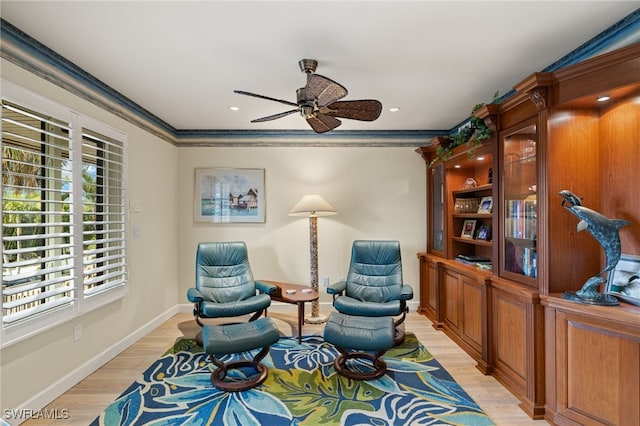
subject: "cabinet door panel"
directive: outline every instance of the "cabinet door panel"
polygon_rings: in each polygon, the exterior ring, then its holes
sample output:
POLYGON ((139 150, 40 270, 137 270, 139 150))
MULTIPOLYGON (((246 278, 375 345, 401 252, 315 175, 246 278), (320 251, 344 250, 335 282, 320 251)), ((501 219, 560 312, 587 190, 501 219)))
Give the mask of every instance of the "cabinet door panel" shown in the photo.
POLYGON ((476 280, 463 275, 461 281, 463 296, 463 320, 462 331, 463 339, 473 346, 481 354, 482 346, 482 287, 478 285, 476 280))
POLYGON ((531 119, 527 125, 513 129, 506 130, 502 137, 501 152, 503 161, 502 180, 503 209, 501 213, 502 235, 501 245, 503 262, 500 267, 501 275, 511 274, 517 278, 524 277, 532 277, 527 280, 523 278, 522 283, 530 283, 531 278, 537 278, 537 249, 536 245, 538 236, 537 201, 538 182, 537 171, 537 126, 531 119))
POLYGON ((558 414, 584 424, 596 421, 602 424, 640 424, 640 409, 638 403, 640 397, 640 336, 621 332, 605 321, 594 320, 569 313, 558 313, 556 319, 556 341, 558 354, 557 375, 557 399, 558 414))
POLYGON ((444 270, 444 275, 445 308, 444 319, 457 333, 460 326, 460 316, 459 305, 461 294, 460 296, 459 281, 459 275, 448 270, 444 270))
POLYGON ((503 294, 496 292, 494 302, 494 322, 495 332, 494 334, 496 365, 506 369, 515 374, 521 380, 519 385, 523 386, 526 381, 526 333, 523 331, 527 329, 526 322, 526 308, 520 301, 509 295, 503 294))
POLYGON ((437 307, 437 294, 436 290, 437 280, 437 271, 436 264, 428 261, 427 266, 428 285, 426 290, 427 292, 427 304, 429 309, 433 312, 435 312, 437 307))

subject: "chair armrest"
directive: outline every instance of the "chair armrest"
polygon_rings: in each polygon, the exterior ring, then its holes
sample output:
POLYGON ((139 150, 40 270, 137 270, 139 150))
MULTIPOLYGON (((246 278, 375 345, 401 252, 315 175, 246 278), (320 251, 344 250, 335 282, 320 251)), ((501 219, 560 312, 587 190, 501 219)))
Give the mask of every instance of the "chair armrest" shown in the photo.
POLYGON ((327 287, 326 290, 328 294, 336 295, 344 292, 346 288, 346 281, 339 281, 337 282, 332 284, 327 287))
POLYGON ((413 290, 411 286, 409 285, 403 285, 401 291, 400 300, 411 300, 413 297, 413 290))
POLYGON ((203 301, 204 299, 202 295, 198 289, 194 288, 189 288, 187 294, 187 298, 190 302, 195 303, 199 303, 203 301))
POLYGON ((276 292, 277 287, 273 284, 258 280, 256 280, 255 283, 256 289, 261 292, 267 294, 272 294, 276 292))

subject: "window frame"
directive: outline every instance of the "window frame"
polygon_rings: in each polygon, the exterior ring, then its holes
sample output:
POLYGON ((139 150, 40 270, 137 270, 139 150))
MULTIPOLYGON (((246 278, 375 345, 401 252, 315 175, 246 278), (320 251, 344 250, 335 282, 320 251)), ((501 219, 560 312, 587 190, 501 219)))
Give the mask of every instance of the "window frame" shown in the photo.
MULTIPOLYGON (((71 204, 72 214, 72 243, 73 259, 72 278, 74 295, 72 301, 60 307, 31 315, 12 324, 5 324, 3 311, 0 311, 0 347, 5 347, 34 336, 126 296, 129 291, 129 246, 128 175, 128 139, 125 133, 102 122, 80 113, 11 82, 2 79, 0 95, 2 99, 47 117, 70 124, 72 149, 70 158, 72 165, 71 192, 73 199, 71 204), (116 285, 108 285, 104 290, 89 294, 85 294, 83 251, 83 204, 82 189, 83 142, 86 130, 118 142, 122 149, 122 161, 120 165, 121 177, 119 181, 122 201, 121 212, 116 214, 122 219, 123 234, 122 245, 124 267, 123 282, 116 285)), ((0 181, 0 197, 4 197, 3 187, 0 181)), ((1 245, 0 252, 4 252, 4 245, 1 245)), ((0 285, 0 297, 4 290, 0 285)))

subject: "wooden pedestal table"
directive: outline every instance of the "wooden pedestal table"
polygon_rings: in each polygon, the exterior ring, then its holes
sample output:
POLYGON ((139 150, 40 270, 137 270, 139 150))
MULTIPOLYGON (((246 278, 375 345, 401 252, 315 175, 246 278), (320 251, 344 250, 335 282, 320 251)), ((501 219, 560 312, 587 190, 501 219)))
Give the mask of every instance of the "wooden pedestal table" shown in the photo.
POLYGON ((275 285, 277 288, 276 292, 270 295, 272 300, 293 304, 297 304, 298 308, 298 340, 301 344, 302 331, 304 316, 304 302, 311 302, 318 299, 319 295, 318 291, 314 290, 307 286, 295 284, 272 281, 260 280, 275 285))

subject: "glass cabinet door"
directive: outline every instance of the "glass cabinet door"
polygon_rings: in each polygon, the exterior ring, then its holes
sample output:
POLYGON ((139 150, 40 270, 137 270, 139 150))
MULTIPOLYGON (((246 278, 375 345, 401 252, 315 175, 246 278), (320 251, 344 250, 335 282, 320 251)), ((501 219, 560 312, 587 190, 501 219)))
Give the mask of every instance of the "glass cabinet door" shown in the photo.
POLYGON ((502 223, 503 227, 502 256, 502 272, 533 278, 537 277, 537 253, 536 244, 538 224, 537 219, 537 160, 536 153, 537 135, 535 123, 505 134, 502 141, 503 179, 502 191, 503 195, 502 223))
POLYGON ((430 229, 431 227, 430 238, 430 244, 431 250, 442 254, 444 251, 444 208, 445 204, 444 187, 444 165, 441 163, 431 168, 431 197, 430 197, 432 205, 430 210, 431 214, 430 229))

